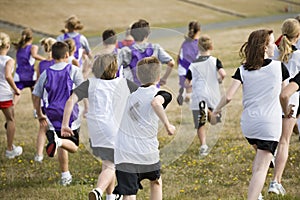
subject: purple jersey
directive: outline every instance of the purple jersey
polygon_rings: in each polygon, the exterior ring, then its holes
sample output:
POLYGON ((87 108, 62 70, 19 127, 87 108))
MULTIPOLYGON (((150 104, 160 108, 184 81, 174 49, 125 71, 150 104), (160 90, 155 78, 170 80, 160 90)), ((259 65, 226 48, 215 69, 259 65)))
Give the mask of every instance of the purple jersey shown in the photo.
POLYGON ((23 48, 18 49, 16 54, 16 58, 17 64, 16 73, 18 74, 20 81, 33 81, 34 69, 34 62, 32 65, 30 62, 31 53, 31 49, 32 45, 28 45, 23 48))
MULTIPOLYGON (((46 69, 47 77, 47 81, 44 87, 45 87, 48 95, 47 100, 48 98, 48 104, 45 108, 45 113, 52 124, 56 130, 60 130, 63 117, 64 109, 66 102, 71 95, 73 86, 73 81, 70 76, 70 73, 72 65, 68 63, 64 69, 60 70, 54 70, 50 68, 46 69)), ((69 126, 71 126, 72 122, 78 118, 79 109, 77 104, 75 104, 74 108, 71 115, 69 126)))
POLYGON ((42 72, 49 68, 51 66, 55 64, 55 63, 54 59, 50 60, 46 60, 40 61, 39 66, 39 73, 42 74, 42 72))
POLYGON ((182 53, 183 54, 179 57, 178 61, 182 67, 184 67, 187 71, 190 65, 196 58, 199 52, 198 44, 198 40, 196 39, 191 39, 187 38, 183 43, 181 47, 182 53))
POLYGON ((141 84, 141 83, 138 79, 136 73, 136 66, 138 62, 139 61, 144 58, 147 57, 149 57, 153 55, 154 50, 151 43, 149 43, 149 44, 144 52, 140 52, 140 51, 136 49, 132 46, 128 47, 131 49, 131 61, 129 65, 129 66, 131 70, 133 75, 133 79, 136 84, 140 86, 141 84))

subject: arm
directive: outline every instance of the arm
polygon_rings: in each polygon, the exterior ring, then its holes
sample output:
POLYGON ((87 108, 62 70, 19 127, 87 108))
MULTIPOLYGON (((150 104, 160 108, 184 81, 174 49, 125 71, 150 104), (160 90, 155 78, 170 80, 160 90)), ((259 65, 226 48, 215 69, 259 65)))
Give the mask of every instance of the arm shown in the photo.
POLYGON ((291 117, 293 113, 292 106, 293 108, 293 105, 289 105, 289 98, 299 89, 299 85, 295 82, 290 82, 287 86, 282 89, 280 96, 280 101, 284 114, 285 117, 291 117))
POLYGON ((61 134, 63 137, 67 137, 73 135, 73 131, 72 130, 69 126, 70 118, 72 112, 75 104, 78 102, 78 98, 76 94, 74 92, 69 98, 66 103, 65 105, 63 117, 61 130, 61 134))
POLYGON ((158 95, 156 96, 155 96, 151 103, 151 105, 153 109, 164 125, 169 135, 173 135, 176 129, 175 130, 175 126, 171 125, 164 110, 163 105, 165 101, 165 100, 162 95, 158 95))
POLYGON ((220 68, 218 71, 221 81, 220 79, 219 82, 222 82, 224 79, 226 75, 226 73, 224 69, 225 68, 220 68))
POLYGON ((235 95, 241 84, 242 83, 238 80, 234 79, 232 82, 232 83, 230 87, 227 91, 226 93, 221 99, 219 103, 216 108, 215 108, 213 113, 215 114, 219 114, 224 106, 229 103, 232 99, 234 95, 235 95))
POLYGON ((14 92, 16 95, 20 95, 20 91, 17 87, 14 81, 11 73, 14 66, 14 60, 11 59, 6 62, 5 71, 5 77, 7 81, 11 87, 14 91, 14 92))
POLYGON ((38 54, 38 46, 36 45, 32 45, 31 49, 31 53, 32 57, 36 59, 37 60, 44 60, 46 59, 42 56, 38 54))
POLYGON ((31 95, 33 96, 33 100, 34 108, 36 109, 38 118, 40 125, 44 127, 48 126, 47 119, 46 121, 46 116, 42 113, 41 106, 41 98, 35 95, 31 95))
POLYGON ((73 59, 72 62, 73 65, 79 67, 80 65, 77 59, 73 59))
POLYGON ((170 60, 167 64, 166 72, 165 73, 162 78, 161 78, 159 83, 160 83, 161 86, 165 85, 167 80, 167 79, 171 73, 172 70, 175 64, 174 60, 172 60, 174 59, 170 60))

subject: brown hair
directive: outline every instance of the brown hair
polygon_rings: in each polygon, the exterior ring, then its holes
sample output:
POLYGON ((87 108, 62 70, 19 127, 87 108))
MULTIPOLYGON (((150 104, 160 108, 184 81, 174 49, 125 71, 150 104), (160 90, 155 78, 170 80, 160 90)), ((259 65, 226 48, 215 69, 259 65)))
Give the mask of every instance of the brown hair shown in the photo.
POLYGON ((261 68, 263 64, 264 60, 265 52, 265 47, 268 46, 270 40, 270 36, 273 32, 272 30, 262 29, 261 30, 257 30, 252 32, 248 37, 248 41, 244 43, 240 49, 239 54, 242 59, 242 64, 244 65, 244 69, 251 71, 252 70, 256 70, 261 68))
POLYGON ((212 49, 212 42, 211 38, 207 35, 203 35, 199 38, 198 43, 199 50, 202 52, 205 52, 212 49))
POLYGON ((22 31, 21 36, 18 42, 14 42, 12 43, 15 47, 18 50, 23 47, 24 47, 25 44, 33 39, 33 33, 31 29, 30 28, 26 28, 22 31))
POLYGON ((69 54, 72 55, 70 54, 76 50, 76 46, 75 42, 72 38, 68 38, 63 41, 68 45, 69 49, 69 54))
POLYGON ((65 29, 64 29, 60 31, 64 33, 73 32, 75 30, 82 30, 84 28, 83 23, 82 25, 79 19, 76 15, 73 15, 69 17, 65 22, 65 29))
POLYGON ((105 30, 102 34, 102 40, 104 44, 108 45, 112 44, 116 44, 117 40, 116 32, 115 31, 111 29, 109 29, 105 30))
POLYGON ((6 33, 0 32, 0 50, 2 50, 9 47, 10 43, 10 39, 8 35, 6 33))
POLYGON ((47 53, 50 53, 51 51, 52 46, 56 41, 56 39, 49 37, 48 38, 44 38, 40 40, 41 47, 42 46, 44 47, 44 51, 47 53))
POLYGON ((137 63, 137 76, 141 83, 144 85, 152 84, 156 82, 160 75, 161 69, 161 65, 157 57, 152 56, 150 57, 146 57, 141 60, 137 63))
POLYGON ((139 42, 144 40, 150 33, 150 27, 149 23, 145 20, 144 19, 140 19, 140 20, 136 22, 131 26, 131 30, 130 33, 134 39, 135 41, 139 41, 139 42))
POLYGON ((112 54, 103 54, 97 56, 93 64, 92 71, 94 74, 96 78, 100 78, 102 79, 109 80, 114 79, 116 74, 118 70, 118 67, 116 55, 112 54))
POLYGON ((193 39, 197 32, 200 31, 201 31, 200 23, 196 21, 191 21, 190 23, 189 21, 188 28, 188 34, 187 36, 192 39, 193 39))
POLYGON ((290 19, 286 19, 283 23, 281 28, 282 34, 283 35, 278 48, 280 53, 278 59, 283 62, 288 62, 289 58, 293 51, 292 46, 292 41, 298 38, 299 37, 300 29, 300 24, 298 20, 291 18, 290 19))
POLYGON ((65 58, 67 52, 69 52, 69 50, 68 45, 64 42, 59 41, 55 43, 52 46, 52 58, 56 60, 59 60, 65 58))

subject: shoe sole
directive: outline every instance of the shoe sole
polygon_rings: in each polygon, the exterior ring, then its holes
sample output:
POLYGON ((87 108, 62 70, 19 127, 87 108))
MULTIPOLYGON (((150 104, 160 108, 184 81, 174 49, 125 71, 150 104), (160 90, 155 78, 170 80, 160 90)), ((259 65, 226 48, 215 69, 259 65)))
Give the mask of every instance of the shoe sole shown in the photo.
POLYGON ((268 192, 269 193, 273 193, 279 195, 280 194, 278 190, 273 189, 269 189, 268 192))
POLYGON ((206 122, 206 116, 207 118, 205 111, 205 103, 204 101, 200 101, 199 104, 199 115, 198 124, 198 128, 199 128, 204 125, 205 125, 206 122), (205 120, 201 119, 204 118, 205 118, 205 120), (202 116, 201 114, 202 112, 202 116), (205 122, 203 122, 204 120, 205 122))
POLYGON ((46 148, 46 151, 49 157, 54 157, 55 153, 56 155, 56 149, 57 151, 56 147, 56 143, 54 142, 49 144, 48 144, 46 148))

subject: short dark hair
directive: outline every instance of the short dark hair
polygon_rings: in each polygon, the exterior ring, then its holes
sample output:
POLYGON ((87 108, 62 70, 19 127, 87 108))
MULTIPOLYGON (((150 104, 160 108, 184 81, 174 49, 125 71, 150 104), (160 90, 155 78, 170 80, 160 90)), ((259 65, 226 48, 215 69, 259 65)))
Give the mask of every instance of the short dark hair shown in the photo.
POLYGON ((140 19, 140 20, 136 22, 131 26, 131 30, 130 33, 136 42, 137 41, 143 41, 150 33, 150 28, 149 24, 146 20, 142 19, 140 19))
POLYGON ((116 44, 117 39, 116 34, 116 32, 115 31, 111 29, 109 29, 105 30, 102 34, 102 37, 103 43, 107 45, 112 44, 116 44))
POLYGON ((55 43, 52 46, 52 55, 53 59, 58 60, 64 58, 67 52, 69 52, 69 48, 67 43, 59 41, 55 43))

